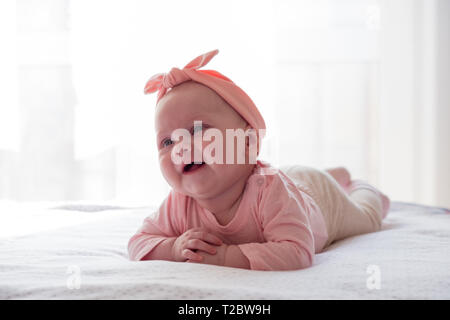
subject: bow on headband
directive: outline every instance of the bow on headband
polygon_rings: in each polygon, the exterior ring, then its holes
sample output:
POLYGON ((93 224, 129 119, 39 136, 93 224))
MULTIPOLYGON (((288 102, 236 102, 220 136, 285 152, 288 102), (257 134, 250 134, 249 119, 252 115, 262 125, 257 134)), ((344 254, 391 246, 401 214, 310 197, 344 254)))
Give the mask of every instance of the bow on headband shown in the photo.
POLYGON ((265 122, 258 109, 248 95, 228 78, 214 70, 197 70, 205 65, 219 52, 217 49, 201 55, 190 62, 182 69, 176 68, 172 68, 169 73, 159 73, 151 77, 145 86, 144 93, 147 94, 158 91, 157 102, 165 95, 168 89, 186 81, 193 80, 206 86, 213 90, 227 102, 232 107, 255 129, 265 129, 265 122))
MULTIPOLYGON (((146 94, 152 93, 159 90, 158 95, 158 102, 162 98, 168 89, 173 87, 183 82, 187 81, 192 79, 184 72, 188 69, 196 70, 206 65, 219 51, 217 49, 199 56, 190 62, 181 70, 177 68, 172 68, 169 73, 159 73, 151 77, 147 83, 145 87, 144 92, 146 94)), ((230 80, 223 76, 221 76, 230 81, 230 80)), ((211 71, 209 70, 203 70, 206 71, 211 71)))

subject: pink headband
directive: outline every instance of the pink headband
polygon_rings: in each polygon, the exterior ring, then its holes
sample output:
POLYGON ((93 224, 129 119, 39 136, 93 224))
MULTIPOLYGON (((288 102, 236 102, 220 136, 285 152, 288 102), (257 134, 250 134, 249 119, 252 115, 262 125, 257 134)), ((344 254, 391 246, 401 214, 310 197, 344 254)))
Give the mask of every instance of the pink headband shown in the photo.
MULTIPOLYGON (((266 129, 265 122, 259 111, 249 96, 229 79, 215 70, 196 70, 207 64, 219 51, 214 50, 197 57, 189 63, 181 70, 177 68, 172 68, 169 73, 160 73, 152 76, 146 85, 144 90, 145 94, 153 93, 158 90, 157 102, 166 94, 168 89, 173 87, 186 81, 192 80, 202 84, 213 90, 238 112, 254 129, 266 129)), ((261 139, 264 135, 264 133, 260 137, 261 139)))

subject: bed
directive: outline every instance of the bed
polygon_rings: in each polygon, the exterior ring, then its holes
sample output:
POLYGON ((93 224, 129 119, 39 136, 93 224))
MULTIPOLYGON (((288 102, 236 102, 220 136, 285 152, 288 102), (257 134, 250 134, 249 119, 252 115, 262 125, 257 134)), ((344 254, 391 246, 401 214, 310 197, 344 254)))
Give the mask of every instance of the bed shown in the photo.
POLYGON ((314 266, 305 270, 272 272, 246 270, 208 265, 159 261, 131 262, 127 256, 127 241, 140 225, 143 219, 155 209, 151 207, 130 208, 111 205, 61 204, 54 206, 12 205, 0 205, 0 299, 225 299, 248 299, 252 300, 279 299, 450 299, 450 212, 446 209, 399 202, 394 202, 380 232, 349 238, 335 243, 316 256, 314 266))

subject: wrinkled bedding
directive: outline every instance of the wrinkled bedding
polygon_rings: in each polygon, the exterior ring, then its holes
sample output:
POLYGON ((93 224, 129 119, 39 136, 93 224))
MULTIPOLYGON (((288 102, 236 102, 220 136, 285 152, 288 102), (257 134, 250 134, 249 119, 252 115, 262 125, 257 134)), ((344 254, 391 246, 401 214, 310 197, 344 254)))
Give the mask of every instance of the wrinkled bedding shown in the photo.
POLYGON ((131 262, 127 256, 127 241, 154 208, 130 208, 102 205, 62 205, 54 207, 34 209, 31 205, 13 209, 0 207, 0 299, 450 299, 450 210, 406 203, 394 202, 380 232, 353 237, 335 243, 316 256, 314 266, 305 270, 272 272, 246 270, 208 265, 159 261, 131 262))

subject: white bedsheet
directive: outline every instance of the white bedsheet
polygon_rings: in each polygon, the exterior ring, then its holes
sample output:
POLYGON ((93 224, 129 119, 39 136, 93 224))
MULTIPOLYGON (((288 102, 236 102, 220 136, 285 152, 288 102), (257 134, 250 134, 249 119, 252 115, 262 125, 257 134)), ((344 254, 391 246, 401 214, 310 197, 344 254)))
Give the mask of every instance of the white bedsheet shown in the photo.
POLYGON ((0 234, 0 299, 423 299, 450 299, 450 214, 447 210, 394 202, 392 208, 385 222, 382 231, 351 238, 335 243, 324 252, 317 255, 313 267, 296 271, 264 272, 197 264, 179 263, 163 261, 130 262, 127 257, 127 241, 152 209, 117 209, 105 207, 60 207, 56 209, 41 209, 36 212, 29 207, 25 210, 8 213, 4 208, 0 208, 0 215, 4 221, 25 227, 21 234, 7 233, 8 227, 2 224, 3 236, 0 234), (53 229, 42 227, 44 221, 61 221, 53 229), (66 221, 74 221, 78 215, 84 223, 70 226, 66 221), (27 221, 32 221, 40 232, 32 233, 33 229, 27 221), (15 220, 4 218, 15 213, 15 220))

